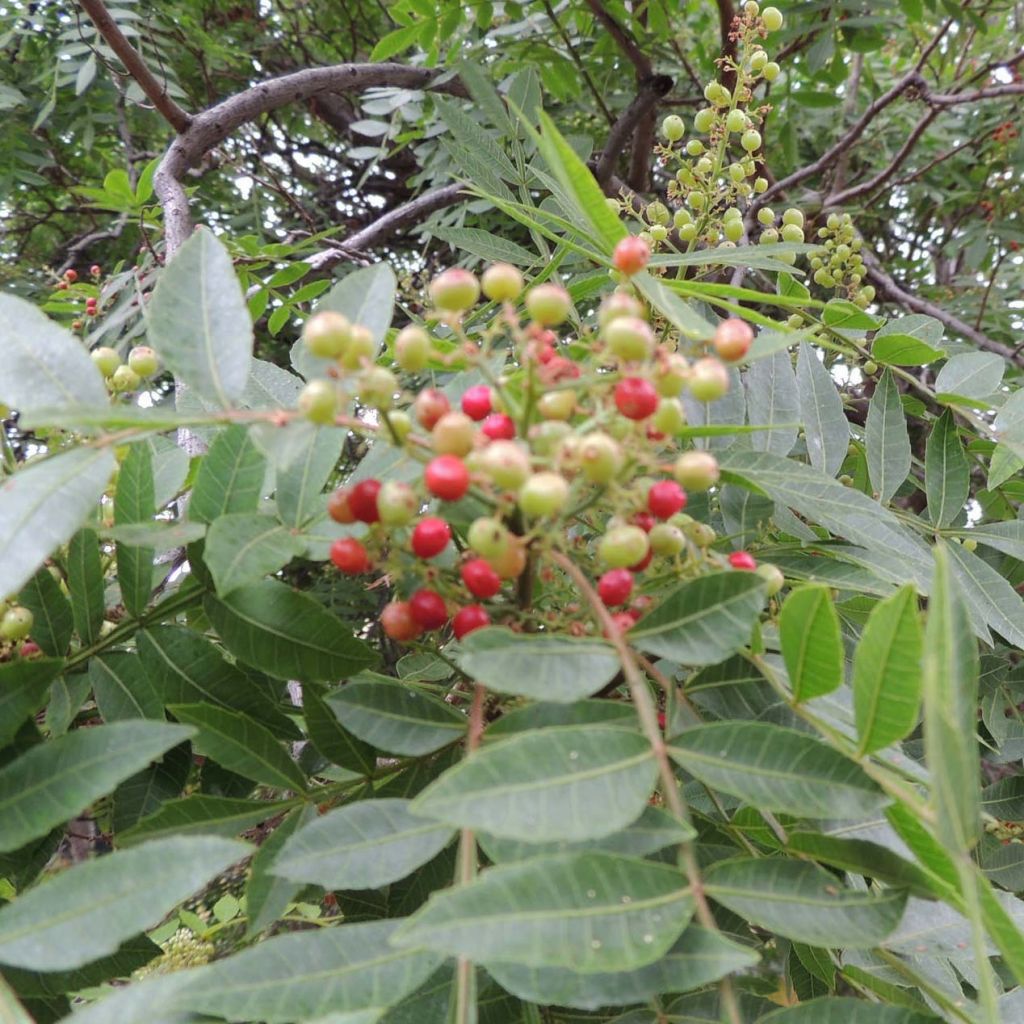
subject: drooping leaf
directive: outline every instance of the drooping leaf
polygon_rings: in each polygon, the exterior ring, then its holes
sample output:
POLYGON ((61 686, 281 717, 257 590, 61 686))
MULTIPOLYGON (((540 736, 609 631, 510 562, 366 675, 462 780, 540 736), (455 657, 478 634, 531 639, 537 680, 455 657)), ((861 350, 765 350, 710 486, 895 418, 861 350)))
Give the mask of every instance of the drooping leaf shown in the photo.
POLYGON ((4 748, 14 737, 25 720, 43 705, 50 685, 64 666, 62 660, 54 658, 44 658, 33 660, 18 660, 0 664, 0 749, 4 748))
POLYGON ((925 463, 925 483, 929 518, 936 527, 948 526, 957 518, 967 501, 970 481, 970 469, 967 457, 960 440, 952 411, 948 409, 934 423, 926 444, 925 463))
POLYGON ((91 644, 98 638, 105 611, 104 584, 99 549, 99 538, 93 529, 85 527, 75 533, 69 542, 66 566, 75 630, 84 644, 91 644))
POLYGON ((707 723, 687 730, 672 740, 669 753, 682 767, 708 785, 739 797, 750 805, 804 817, 855 818, 872 813, 889 802, 881 790, 857 765, 817 740, 797 731, 763 722, 733 722, 707 723))
POLYGON ((267 575, 274 573, 305 550, 305 541, 296 531, 270 516, 257 513, 237 513, 221 516, 212 522, 207 532, 204 553, 204 560, 213 578, 218 594, 224 596, 243 586, 255 583, 267 575))
POLYGON ((920 706, 922 635, 915 588, 909 584, 874 607, 865 626, 854 657, 853 670, 854 705, 861 753, 870 753, 884 748, 906 736, 916 725, 920 706))
POLYGON ((228 427, 219 433, 200 464, 188 508, 189 518, 202 523, 211 523, 219 517, 229 513, 256 512, 265 474, 266 460, 251 438, 244 426, 236 424, 228 427))
POLYGON ((482 750, 446 772, 419 795, 410 807, 413 813, 463 828, 480 829, 501 837, 530 841, 577 840, 596 838, 624 828, 638 817, 648 800, 658 770, 649 743, 640 733, 621 728, 589 725, 548 729, 516 735, 482 750), (598 804, 602 809, 600 816, 592 813, 598 804))
POLYGON ((868 467, 871 483, 882 504, 887 504, 909 473, 911 464, 911 450, 905 417, 896 381, 891 371, 886 370, 879 379, 868 408, 865 433, 868 467))
MULTIPOLYGON (((155 490, 151 450, 146 443, 137 443, 130 446, 127 455, 120 466, 114 501, 114 522, 116 526, 149 522, 155 513, 155 490)), ((153 569, 154 551, 151 547, 130 545, 120 541, 116 545, 118 577, 123 603, 131 614, 137 616, 144 611, 153 588, 153 569)))
POLYGON ((817 350, 805 341, 799 345, 796 374, 799 391, 800 419, 804 426, 809 461, 814 468, 834 477, 846 459, 850 434, 849 427, 836 383, 817 355, 817 350))
POLYGON ((754 362, 747 371, 745 381, 749 422, 753 425, 767 425, 770 429, 752 434, 750 440, 755 450, 772 452, 781 456, 789 455, 796 440, 801 414, 801 407, 797 381, 788 350, 778 350, 770 357, 754 362))
POLYGON ((342 449, 347 433, 344 429, 327 427, 317 430, 312 436, 304 454, 279 471, 277 475, 275 498, 279 517, 288 527, 299 528, 322 511, 321 493, 342 454, 342 449))
POLYGON ((67 652, 74 627, 72 606, 48 568, 44 567, 35 573, 18 595, 18 603, 28 609, 33 615, 31 637, 39 646, 44 654, 62 658, 67 652))
POLYGON ((830 587, 814 584, 794 589, 783 604, 779 617, 779 630, 782 650, 795 701, 799 702, 834 691, 843 683, 844 655, 838 617, 832 602, 830 587))
POLYGON ((171 372, 209 403, 228 408, 241 397, 247 382, 252 355, 253 330, 244 296, 227 250, 209 230, 200 227, 178 250, 162 272, 146 309, 148 340, 171 372))
POLYGON ((94 656, 89 663, 89 679, 96 701, 104 720, 108 722, 140 718, 164 720, 163 704, 137 654, 124 653, 104 653, 94 656))
POLYGON ((172 909, 211 878, 251 852, 251 848, 241 842, 211 837, 177 837, 148 843, 132 850, 116 852, 68 870, 20 895, 15 901, 0 909, 0 963, 42 971, 69 970, 116 951, 121 942, 158 923, 172 909))
POLYGON ((308 735, 317 751, 328 760, 358 774, 370 775, 376 766, 376 753, 370 745, 359 739, 344 728, 332 709, 328 706, 321 695, 311 685, 303 689, 303 711, 308 735))
POLYGON ((936 377, 933 389, 938 393, 977 399, 984 399, 991 395, 998 389, 1004 375, 1006 364, 1003 358, 998 354, 978 351, 962 353, 954 356, 945 363, 936 377))
POLYGON ((154 813, 144 818, 118 837, 121 844, 126 845, 166 836, 187 835, 213 835, 231 837, 286 811, 295 806, 296 800, 267 802, 199 794, 167 801, 154 813))

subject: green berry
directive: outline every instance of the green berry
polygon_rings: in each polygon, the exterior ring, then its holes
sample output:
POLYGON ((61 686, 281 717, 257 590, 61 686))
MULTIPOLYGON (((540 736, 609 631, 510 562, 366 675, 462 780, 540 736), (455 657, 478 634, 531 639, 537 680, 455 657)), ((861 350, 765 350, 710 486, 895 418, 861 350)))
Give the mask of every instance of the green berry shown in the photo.
POLYGON ((673 467, 673 475, 677 482, 687 491, 702 492, 707 490, 718 482, 720 474, 718 462, 712 453, 701 450, 691 450, 680 454, 673 467))
POLYGON ((651 423, 655 430, 670 437, 677 436, 686 425, 686 417, 683 405, 677 398, 667 397, 661 399, 653 417, 651 423))
POLYGON ((779 65, 775 62, 769 62, 763 67, 762 74, 766 81, 772 82, 777 78, 781 70, 779 65))
POLYGON ((512 542, 510 533, 500 520, 490 517, 481 517, 472 522, 467 533, 467 540, 469 547, 483 557, 489 559, 499 558, 506 553, 512 542))
POLYGON ((774 211, 767 207, 763 207, 757 211, 757 219, 760 224, 767 226, 774 224, 775 218, 774 211))
POLYGON ((657 555, 663 557, 674 557, 685 548, 685 536, 679 528, 669 523, 657 523, 652 528, 648 536, 651 549, 657 555))
POLYGON ((782 27, 784 20, 782 13, 776 8, 771 6, 765 8, 761 15, 764 26, 769 33, 778 31, 782 27))
POLYGON ((93 363, 105 378, 111 377, 121 364, 119 354, 113 349, 105 346, 94 349, 90 354, 93 363))
POLYGON ((373 359, 376 353, 376 345, 374 337, 370 329, 360 324, 353 324, 350 329, 349 341, 338 361, 343 368, 353 370, 360 368, 364 363, 373 359))
POLYGON ((527 292, 525 300, 526 310, 534 322, 543 326, 557 326, 565 321, 572 307, 572 302, 568 292, 561 285, 549 282, 533 287, 527 292))
POLYGON ((781 570, 776 566, 769 563, 760 563, 755 570, 756 574, 764 580, 767 585, 767 596, 771 597, 778 593, 783 587, 785 582, 785 578, 781 570))
POLYGON ((732 109, 726 117, 726 125, 728 132, 737 133, 745 131, 748 127, 749 121, 744 111, 737 109, 732 109))
POLYGON ((6 611, 0 620, 0 639, 9 642, 18 641, 28 636, 32 629, 34 621, 33 613, 28 609, 21 606, 13 606, 6 611))
POLYGON ((570 488, 567 480, 559 474, 547 471, 534 474, 527 479, 518 493, 518 504, 523 513, 531 518, 555 515, 563 510, 568 500, 570 488))
POLYGON ((337 410, 337 394, 335 386, 326 380, 315 380, 308 383, 301 391, 298 398, 298 409, 310 421, 319 424, 332 424, 337 410))
POLYGON ((755 129, 751 128, 743 132, 740 140, 742 148, 750 153, 754 152, 760 148, 762 144, 762 135, 755 129))
POLYGON ((709 132, 713 125, 717 115, 715 110, 711 108, 703 108, 697 112, 694 118, 694 127, 698 132, 705 133, 709 132))
POLYGON ((431 299, 438 309, 447 312, 461 313, 472 307, 478 300, 480 293, 480 285, 474 274, 462 268, 454 267, 444 271, 432 280, 428 288, 431 299))
POLYGON ((610 568, 627 568, 640 562, 646 557, 649 545, 647 534, 638 526, 626 525, 610 529, 600 540, 597 551, 599 559, 610 568))
POLYGON ((723 232, 728 240, 734 243, 739 242, 743 236, 744 232, 744 228, 742 220, 726 220, 723 226, 723 232))
POLYGON ((141 382, 139 375, 126 364, 118 366, 107 382, 112 392, 123 393, 136 390, 140 386, 141 382))
POLYGON ((362 374, 359 383, 358 395, 360 400, 366 407, 384 411, 389 410, 393 404, 395 393, 398 389, 398 383, 393 373, 384 367, 370 366, 362 374))
POLYGON ((790 223, 784 223, 781 230, 781 234, 784 241, 792 243, 800 243, 804 241, 804 231, 800 226, 790 223))
MULTIPOLYGON (((507 263, 496 263, 487 268, 481 279, 482 292, 489 300, 501 302, 511 301, 518 297, 524 286, 523 276, 517 268, 507 263)), ((615 200, 611 200, 615 205, 615 212, 618 212, 618 204, 615 200)))
POLYGON ((685 124, 682 118, 673 114, 666 116, 662 123, 661 129, 663 137, 670 142, 676 142, 683 138, 685 131, 685 124))
POLYGON ((794 208, 787 208, 783 214, 782 221, 784 225, 795 225, 801 227, 804 225, 804 216, 801 210, 794 208))
POLYGON ((401 369, 408 373, 417 373, 424 369, 428 363, 432 348, 431 340, 426 330, 417 325, 409 325, 401 330, 396 337, 394 345, 396 362, 401 369))
POLYGON ((324 310, 314 314, 307 319, 303 329, 302 338, 307 351, 316 357, 334 359, 341 356, 349 342, 351 327, 349 320, 340 313, 328 310, 324 310))
POLYGON ((642 319, 635 317, 621 317, 611 322, 604 330, 603 337, 610 351, 619 359, 629 362, 637 362, 646 359, 653 350, 656 339, 649 325, 642 319))
POLYGON ((129 353, 127 366, 141 378, 148 378, 156 374, 159 368, 159 361, 153 349, 147 346, 136 346, 129 353))
POLYGON ((686 145, 686 150, 689 155, 695 157, 699 156, 705 152, 705 146, 699 139, 690 139, 686 145))

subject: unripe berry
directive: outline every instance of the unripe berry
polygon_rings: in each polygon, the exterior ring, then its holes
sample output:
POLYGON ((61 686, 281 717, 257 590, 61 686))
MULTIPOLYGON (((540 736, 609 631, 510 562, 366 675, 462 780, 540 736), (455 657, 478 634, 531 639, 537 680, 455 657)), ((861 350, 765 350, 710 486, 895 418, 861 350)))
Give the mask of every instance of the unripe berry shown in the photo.
POLYGON ((525 303, 527 312, 534 322, 543 326, 557 326, 566 320, 572 307, 572 302, 568 292, 560 285, 553 283, 544 283, 530 289, 526 294, 525 303))
POLYGON ((779 233, 777 229, 773 227, 768 227, 762 231, 759 240, 759 244, 776 244, 779 240, 779 233))
POLYGON ((508 440, 514 438, 516 433, 515 423, 509 416, 503 413, 493 413, 484 419, 481 425, 481 431, 484 435, 493 440, 508 440))
POLYGON ((486 627, 490 624, 490 617, 484 608, 478 605, 469 605, 458 611, 452 620, 452 627, 456 638, 460 640, 470 633, 478 629, 486 627))
POLYGON ((620 318, 643 318, 645 313, 642 303, 627 291, 617 290, 609 294, 602 302, 598 311, 598 324, 602 330, 606 329, 611 323, 620 318))
POLYGON ((692 367, 688 383, 690 392, 699 401, 709 402, 720 398, 728 392, 730 381, 728 372, 723 364, 717 359, 710 357, 705 357, 695 362, 692 367))
POLYGON ((788 224, 784 223, 781 230, 781 235, 784 241, 792 243, 798 243, 803 242, 805 237, 803 229, 799 226, 791 223, 788 224))
POLYGON ((642 420, 650 416, 655 412, 658 402, 658 394, 651 381, 640 377, 624 377, 616 385, 614 391, 614 402, 619 412, 631 420, 642 420))
POLYGON ((761 71, 767 62, 767 53, 763 50, 757 50, 752 55, 749 62, 751 70, 756 73, 761 71))
POLYGON ((676 142, 683 138, 685 131, 685 124, 682 118, 677 115, 672 114, 665 117, 662 123, 661 128, 662 136, 669 142, 676 142))
POLYGON ((703 492, 716 484, 720 475, 719 465, 714 455, 709 452, 701 450, 692 450, 682 453, 677 459, 673 468, 673 474, 677 482, 688 491, 703 492))
POLYGON ((757 211, 757 219, 759 223, 765 226, 770 226, 774 223, 775 217, 774 211, 767 207, 763 207, 757 211))
POLYGON ((769 186, 768 180, 763 177, 757 177, 754 182, 754 193, 761 194, 768 190, 769 186))
POLYGON ((381 626, 387 636, 398 643, 406 643, 415 639, 422 633, 423 629, 413 616, 410 603, 405 601, 392 601, 383 608, 380 618, 381 626))
POLYGON ((651 422, 653 429, 659 433, 669 437, 677 436, 687 424, 684 407, 678 399, 672 398, 662 398, 659 402, 651 422))
POLYGON ((655 525, 648 534, 650 546, 653 553, 661 557, 674 557, 685 548, 685 538, 681 530, 672 524, 663 522, 655 525))
POLYGON ((388 526, 403 526, 409 523, 419 511, 420 502, 414 490, 406 483, 390 480, 382 485, 376 499, 376 505, 379 521, 388 526))
POLYGON ((728 132, 737 133, 745 131, 749 125, 749 120, 746 114, 742 110, 734 109, 729 112, 726 118, 726 125, 728 132))
POLYGON ((314 380, 305 385, 299 395, 297 404, 300 412, 310 421, 319 424, 329 424, 333 423, 337 410, 337 394, 335 386, 326 380, 314 380))
POLYGON ((791 224, 802 228, 804 224, 804 215, 798 208, 788 208, 783 212, 782 222, 784 225, 791 224))
POLYGON ((763 563, 758 565, 755 571, 766 583, 767 596, 771 597, 778 593, 783 587, 786 580, 782 572, 777 566, 767 563, 763 563))
POLYGON ((488 267, 484 272, 481 279, 483 294, 492 301, 503 302, 511 301, 517 298, 524 286, 523 276, 517 268, 507 263, 495 263, 488 267))
POLYGON ((690 369, 685 357, 678 353, 669 353, 658 360, 653 372, 653 381, 658 394, 665 397, 672 398, 678 396, 689 376, 690 369))
POLYGON ((9 642, 14 642, 22 639, 30 634, 34 623, 33 613, 27 608, 17 605, 7 609, 0 620, 0 639, 9 642))
POLYGON ((715 352, 720 358, 730 362, 734 362, 743 358, 748 352, 753 341, 753 330, 745 321, 736 317, 731 317, 718 324, 712 341, 715 352))
POLYGON ((862 364, 862 369, 865 374, 871 376, 877 373, 878 367, 876 363, 873 360, 869 360, 862 364))
POLYGON ((92 350, 90 354, 93 363, 105 378, 111 377, 121 364, 119 355, 113 348, 103 346, 92 350))
POLYGON ((465 563, 461 568, 460 573, 463 583, 473 596, 483 599, 494 597, 501 589, 501 579, 498 574, 484 558, 476 558, 465 563))
POLYGON ((431 445, 437 454, 448 454, 464 456, 472 450, 476 431, 472 420, 463 413, 452 411, 444 414, 435 424, 431 432, 431 445))
POLYGON ((349 502, 350 489, 345 487, 339 487, 328 497, 327 510, 331 519, 341 524, 350 524, 357 521, 355 514, 349 502))
POLYGON ((398 388, 398 383, 393 373, 384 367, 376 366, 369 366, 362 374, 359 381, 358 396, 364 406, 386 412, 390 409, 394 401, 394 396, 398 388))
POLYGON ((376 343, 370 329, 362 324, 353 324, 350 328, 350 335, 348 343, 337 360, 340 367, 349 370, 355 370, 372 361, 376 354, 376 343))
POLYGON ((763 11, 761 16, 765 29, 769 32, 774 32, 779 30, 782 26, 784 21, 782 13, 776 7, 766 7, 763 11))
POLYGON ((450 404, 448 399, 440 390, 428 388, 421 391, 417 396, 413 405, 414 412, 419 423, 425 430, 430 431, 444 415, 450 411, 450 404))
POLYGON ((687 498, 683 489, 674 481, 664 480, 653 484, 648 491, 647 500, 648 508, 653 515, 659 519, 666 520, 680 511, 686 506, 687 498))
POLYGON ((751 18, 756 17, 759 12, 759 4, 754 0, 746 0, 743 6, 744 14, 751 18))
POLYGON ((314 314, 307 319, 303 327, 302 338, 307 351, 315 357, 337 359, 345 350, 351 338, 351 325, 348 319, 340 313, 329 310, 323 310, 314 314))
POLYGON ((619 241, 615 247, 613 254, 613 263, 616 269, 627 275, 633 275, 643 270, 650 258, 650 247, 644 240, 636 236, 627 236, 619 241))
POLYGON ((754 558, 748 552, 742 551, 734 551, 728 557, 728 562, 733 568, 745 571, 753 571, 757 568, 757 564, 754 558))
POLYGON ((468 544, 471 549, 484 558, 490 560, 501 556, 512 545, 512 538, 507 528, 500 520, 490 517, 479 517, 470 525, 467 535, 468 544))
POLYGON ((329 553, 332 563, 342 572, 349 575, 356 575, 363 574, 369 571, 371 567, 369 556, 364 546, 357 540, 353 538, 339 538, 332 543, 329 553))
POLYGON ((443 598, 435 591, 424 588, 414 592, 409 599, 409 606, 412 617, 424 630, 435 630, 444 626, 448 620, 448 612, 443 598))
POLYGON ((592 432, 583 436, 577 448, 577 456, 579 467, 589 481, 600 484, 606 484, 615 479, 621 468, 623 460, 622 450, 616 441, 606 434, 599 432, 592 432))
POLYGON ((568 500, 570 487, 565 478, 555 472, 542 472, 531 475, 525 482, 518 493, 518 504, 523 513, 530 518, 554 515, 562 511, 568 500))
POLYGON ((534 425, 529 432, 529 437, 532 449, 539 457, 549 457, 556 452, 563 440, 572 433, 572 428, 564 421, 551 420, 534 425))
POLYGON ((128 361, 128 367, 141 378, 147 378, 156 374, 159 368, 159 362, 153 349, 147 346, 136 346, 129 352, 128 361))
POLYGON ((698 110, 694 118, 694 126, 697 131, 703 133, 709 132, 713 125, 717 116, 716 111, 712 108, 703 108, 698 110))
POLYGON ((633 575, 625 568, 609 569, 599 579, 597 589, 602 602, 609 607, 614 607, 626 603, 632 593, 634 584, 633 575))
POLYGON ((412 422, 407 412, 403 410, 391 410, 387 417, 387 420, 399 443, 403 442, 411 431, 412 427, 412 422))
POLYGON ((705 152, 705 145, 698 139, 692 139, 686 143, 686 150, 687 154, 693 157, 699 156, 705 152))
POLYGON ((383 485, 376 479, 367 479, 354 484, 348 491, 348 504, 352 513, 357 520, 369 524, 379 521, 378 497, 383 485))
POLYGON ((525 570, 527 559, 525 547, 520 543, 512 541, 501 554, 489 559, 489 563, 502 580, 507 580, 518 578, 525 570))
POLYGON ((742 238, 744 234, 744 226, 742 220, 727 220, 723 225, 723 232, 727 240, 733 243, 739 242, 742 238))
POLYGON ((645 321, 636 317, 621 317, 612 321, 603 331, 603 336, 611 352, 618 358, 627 362, 638 362, 648 358, 654 348, 656 341, 653 331, 645 321))
MULTIPOLYGON (((120 393, 137 390, 141 383, 140 376, 126 364, 117 367, 107 382, 111 390, 116 393, 120 393)), ((332 406, 331 419, 334 415, 332 406)))
POLYGON ((409 325, 402 329, 395 338, 395 358, 398 365, 402 370, 408 373, 416 373, 424 369, 428 362, 432 349, 431 340, 426 330, 417 325, 409 325))
POLYGON ((498 440, 489 445, 480 456, 481 471, 489 477, 496 486, 505 490, 515 490, 522 486, 530 475, 530 460, 528 452, 520 445, 512 441, 498 440))
POLYGON ((660 201, 653 201, 647 205, 645 212, 647 219, 651 225, 658 226, 663 226, 668 224, 671 218, 671 214, 667 206, 660 201))
POLYGON ((444 271, 432 280, 428 288, 430 297, 436 308, 444 311, 457 313, 466 311, 476 303, 480 294, 480 285, 474 274, 462 268, 454 267, 444 271))
POLYGON ((597 553, 600 560, 612 568, 627 568, 642 561, 649 552, 649 544, 647 534, 639 527, 632 525, 627 525, 612 528, 600 540, 597 553))
POLYGON ((707 101, 717 105, 724 105, 728 103, 729 99, 729 93, 718 81, 711 81, 705 87, 703 95, 707 101))
POLYGON ((451 538, 451 530, 447 522, 439 518, 433 517, 426 517, 418 522, 412 532, 410 542, 413 553, 418 557, 424 559, 432 558, 441 553, 447 546, 451 538))
POLYGON ((741 147, 748 152, 754 152, 760 148, 762 143, 762 138, 760 132, 752 128, 745 131, 741 137, 741 147))
POLYGON ((537 410, 542 418, 550 420, 569 420, 576 408, 576 396, 574 391, 566 389, 544 393, 537 401, 537 410))
POLYGON ((432 460, 426 467, 424 473, 424 481, 429 492, 442 500, 456 501, 462 498, 469 488, 470 478, 469 472, 462 459, 454 455, 440 455, 432 460))
POLYGON ((762 73, 765 80, 769 82, 774 81, 778 76, 781 70, 779 64, 775 62, 768 62, 764 67, 762 73))

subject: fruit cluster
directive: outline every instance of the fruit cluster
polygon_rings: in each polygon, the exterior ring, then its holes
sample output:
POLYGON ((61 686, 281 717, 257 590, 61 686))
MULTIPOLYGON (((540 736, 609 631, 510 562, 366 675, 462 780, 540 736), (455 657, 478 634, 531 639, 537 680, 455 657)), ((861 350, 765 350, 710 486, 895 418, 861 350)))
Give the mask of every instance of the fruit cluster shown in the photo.
POLYGON ((136 980, 151 976, 167 974, 209 963, 215 953, 215 947, 213 943, 196 935, 189 928, 181 927, 162 945, 163 954, 133 973, 132 977, 136 980))
POLYGON ((833 213, 828 215, 826 223, 816 232, 824 247, 823 253, 812 256, 810 263, 815 283, 826 288, 844 288, 850 300, 860 307, 865 309, 875 298, 875 288, 870 285, 862 285, 865 271, 863 259, 861 255, 862 239, 856 235, 850 215, 833 213))
MULTIPOLYGON (((688 361, 667 333, 654 330, 645 307, 627 284, 602 300, 593 329, 578 323, 569 292, 552 281, 527 289, 517 268, 497 263, 478 277, 461 268, 446 269, 429 285, 433 334, 420 324, 406 327, 393 338, 394 370, 377 364, 369 332, 334 312, 318 312, 308 320, 302 337, 311 354, 335 359, 330 378, 310 382, 299 397, 300 411, 315 423, 333 422, 353 394, 376 422, 377 443, 400 445, 412 473, 386 481, 366 477, 340 487, 328 498, 329 515, 352 530, 332 543, 330 559, 344 575, 385 574, 396 597, 381 611, 380 626, 391 639, 407 644, 426 632, 449 628, 458 639, 494 621, 518 628, 559 625, 579 634, 595 627, 580 622, 571 588, 545 557, 552 552, 568 554, 594 574, 601 598, 610 609, 621 609, 633 598, 637 579, 652 566, 652 584, 717 568, 757 569, 751 555, 736 551, 727 559, 710 550, 715 531, 685 513, 689 494, 714 487, 720 472, 711 452, 680 447, 687 424, 682 392, 706 402, 726 394, 731 379, 723 362, 744 358, 754 338, 750 326, 739 318, 722 321, 710 342, 711 353, 688 361), (483 379, 452 395, 421 380, 435 363, 444 368, 453 361, 483 379), (492 320, 471 313, 482 294, 494 304, 492 320)), ((642 270, 650 254, 646 242, 629 235, 616 248, 612 262, 627 279, 642 270)), ((615 617, 618 628, 626 629, 652 602, 643 593, 615 617)), ((761 567, 771 589, 781 586, 781 575, 772 567, 761 567)))
POLYGON ((137 346, 131 349, 126 362, 122 363, 120 355, 113 348, 102 346, 92 350, 90 354, 93 362, 103 375, 109 390, 115 394, 135 391, 140 387, 142 380, 152 377, 160 370, 159 361, 153 349, 147 346, 137 346))

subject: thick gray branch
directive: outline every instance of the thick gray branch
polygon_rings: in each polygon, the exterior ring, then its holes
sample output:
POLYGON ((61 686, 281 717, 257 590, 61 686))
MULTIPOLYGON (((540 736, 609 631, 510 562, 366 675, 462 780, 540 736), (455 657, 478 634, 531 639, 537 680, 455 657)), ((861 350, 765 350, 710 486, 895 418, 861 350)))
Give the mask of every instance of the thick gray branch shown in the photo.
POLYGON ((654 109, 659 100, 670 92, 674 83, 671 77, 663 75, 650 75, 642 81, 640 90, 628 107, 619 115, 610 131, 602 151, 594 168, 594 173, 598 183, 604 186, 615 171, 616 163, 627 142, 644 116, 654 109))

